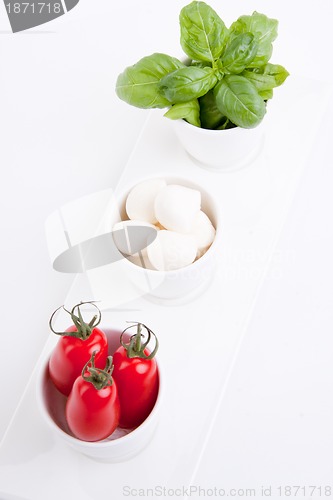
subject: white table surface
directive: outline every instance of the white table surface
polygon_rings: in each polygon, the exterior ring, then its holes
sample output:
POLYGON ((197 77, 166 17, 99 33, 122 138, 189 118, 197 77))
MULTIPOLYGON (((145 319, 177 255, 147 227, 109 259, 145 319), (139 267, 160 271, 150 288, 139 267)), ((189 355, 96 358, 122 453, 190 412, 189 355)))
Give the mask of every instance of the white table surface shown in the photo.
MULTIPOLYGON (((98 9, 86 0, 82 0, 73 11, 48 25, 23 33, 11 34, 4 7, 0 4, 1 98, 1 140, 2 190, 1 195, 2 361, 0 435, 4 436, 25 389, 31 372, 48 335, 48 319, 51 311, 64 301, 74 277, 57 274, 52 270, 45 241, 44 224, 48 215, 63 204, 84 195, 114 186, 128 159, 147 116, 147 112, 124 105, 114 94, 115 79, 121 70, 144 55, 157 51, 179 54, 177 15, 184 2, 123 2, 114 5, 105 0, 99 0, 98 9)), ((258 499, 261 486, 310 485, 324 486, 329 483, 332 468, 330 423, 332 419, 331 387, 332 371, 329 354, 331 350, 332 254, 331 145, 332 127, 330 119, 333 107, 328 99, 326 113, 313 136, 303 179, 296 194, 278 249, 277 256, 253 307, 253 314, 231 367, 220 403, 212 419, 211 437, 202 449, 193 474, 193 484, 209 487, 256 488, 258 499)), ((218 1, 209 2, 229 24, 241 14, 257 10, 279 19, 280 27, 272 61, 286 65, 292 76, 333 83, 331 60, 330 23, 332 8, 330 1, 294 3, 274 0, 267 5, 263 0, 241 2, 236 0, 222 7, 218 1)), ((312 112, 310 100, 308 108, 308 120, 312 112)), ((275 106, 279 96, 279 88, 274 98, 275 106)), ((0 469, 0 492, 3 486, 0 469)))

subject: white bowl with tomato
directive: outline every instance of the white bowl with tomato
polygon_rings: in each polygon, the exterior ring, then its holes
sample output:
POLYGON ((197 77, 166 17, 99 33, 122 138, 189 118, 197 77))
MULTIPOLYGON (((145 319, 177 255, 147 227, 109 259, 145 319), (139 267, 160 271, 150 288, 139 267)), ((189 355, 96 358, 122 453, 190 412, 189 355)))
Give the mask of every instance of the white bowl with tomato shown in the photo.
POLYGON ((186 299, 197 295, 210 281, 216 268, 216 252, 219 246, 221 231, 217 205, 210 193, 202 187, 188 179, 166 175, 147 178, 127 187, 118 198, 118 208, 120 220, 110 220, 110 225, 107 229, 113 231, 116 246, 124 256, 127 276, 142 295, 167 303, 186 299), (155 229, 154 237, 150 234, 146 241, 146 249, 138 236, 141 223, 142 225, 142 240, 147 232, 147 225, 155 229), (132 254, 131 247, 135 249, 141 246, 143 251, 132 254), (126 237, 120 238, 122 229, 126 233, 126 237), (128 241, 128 251, 124 247, 128 241))
MULTIPOLYGON (((69 327, 66 332, 55 332, 62 334, 55 348, 42 366, 38 376, 37 393, 38 406, 44 419, 53 433, 59 438, 77 451, 94 459, 102 461, 117 462, 130 459, 142 450, 152 440, 159 418, 162 395, 162 384, 160 367, 155 358, 158 342, 154 333, 142 323, 135 323, 123 331, 113 330, 100 330, 94 322, 86 323, 81 320, 74 327, 69 327), (56 359, 66 367, 67 374, 71 375, 68 364, 74 360, 76 365, 83 363, 84 356, 89 359, 81 366, 81 374, 77 375, 70 389, 58 384, 56 359), (96 358, 97 350, 93 344, 95 337, 100 345, 100 331, 105 337, 108 355, 104 367, 102 361, 97 368, 96 358), (83 339, 72 335, 76 330, 80 336, 81 326, 90 327, 91 331, 83 339), (155 347, 151 352, 147 346, 155 338, 155 347), (132 327, 137 331, 131 336, 132 327)), ((71 313, 76 309, 79 305, 74 307, 71 313)))

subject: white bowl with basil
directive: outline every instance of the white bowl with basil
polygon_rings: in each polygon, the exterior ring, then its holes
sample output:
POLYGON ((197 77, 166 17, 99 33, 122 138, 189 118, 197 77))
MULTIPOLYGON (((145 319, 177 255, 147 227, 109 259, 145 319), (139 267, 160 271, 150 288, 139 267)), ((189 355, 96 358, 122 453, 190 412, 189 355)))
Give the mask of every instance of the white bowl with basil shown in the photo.
POLYGON ((277 38, 278 21, 258 12, 241 16, 228 28, 214 10, 204 2, 194 1, 180 11, 180 39, 181 45, 188 59, 184 61, 162 53, 154 53, 141 59, 135 64, 127 68, 119 75, 116 85, 116 92, 119 98, 131 105, 142 108, 167 108, 165 116, 177 122, 176 132, 181 142, 190 155, 202 164, 217 168, 228 168, 250 158, 262 140, 262 122, 266 113, 267 103, 273 96, 273 89, 283 83, 289 74, 284 67, 270 62, 273 48, 272 42, 277 38))

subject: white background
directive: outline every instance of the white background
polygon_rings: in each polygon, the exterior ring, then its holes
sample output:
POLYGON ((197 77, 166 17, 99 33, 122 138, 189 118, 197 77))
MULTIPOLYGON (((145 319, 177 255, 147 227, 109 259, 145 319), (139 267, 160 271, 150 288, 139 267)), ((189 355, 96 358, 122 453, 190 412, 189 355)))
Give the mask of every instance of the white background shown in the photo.
MULTIPOLYGON (((182 56, 178 34, 178 14, 185 1, 124 1, 120 2, 80 0, 79 5, 64 17, 30 31, 16 34, 11 33, 4 6, 0 4, 0 82, 1 248, 1 394, 0 439, 4 434, 29 378, 32 369, 48 334, 49 313, 62 303, 73 278, 55 273, 49 261, 43 223, 51 212, 65 203, 86 194, 114 186, 130 154, 147 115, 145 111, 129 107, 117 99, 114 88, 118 73, 143 56, 156 51, 182 56)), ((228 455, 220 456, 213 441, 204 450, 197 481, 212 486, 221 466, 228 472, 231 487, 278 483, 280 477, 289 477, 291 482, 311 482, 310 472, 316 465, 316 454, 327 454, 327 471, 322 470, 323 484, 327 483, 332 466, 332 452, 326 446, 331 440, 333 370, 330 365, 332 346, 332 233, 331 170, 332 103, 327 101, 327 111, 302 183, 279 246, 280 250, 298 257, 290 260, 280 259, 278 280, 268 277, 256 304, 253 318, 233 370, 216 430, 227 445, 228 455)), ((333 83, 331 31, 333 8, 330 0, 296 2, 253 0, 222 2, 211 0, 210 5, 215 8, 228 25, 240 15, 257 10, 279 20, 279 36, 274 45, 273 62, 283 64, 293 76, 333 83)), ((308 119, 311 120, 311 102, 308 102, 308 119)))

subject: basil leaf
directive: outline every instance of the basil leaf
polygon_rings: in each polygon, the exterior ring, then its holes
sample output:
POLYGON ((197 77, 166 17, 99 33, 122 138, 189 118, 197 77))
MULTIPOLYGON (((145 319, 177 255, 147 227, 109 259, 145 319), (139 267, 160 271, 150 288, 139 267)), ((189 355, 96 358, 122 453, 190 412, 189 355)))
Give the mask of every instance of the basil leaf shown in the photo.
POLYGON ((289 75, 288 71, 284 67, 280 65, 276 65, 268 63, 267 65, 259 69, 253 70, 245 70, 241 73, 244 76, 254 84, 259 92, 270 90, 283 84, 286 79, 289 75))
POLYGON ((195 126, 199 127, 201 126, 200 119, 200 110, 199 103, 197 99, 193 99, 193 100, 183 103, 174 104, 164 115, 164 116, 174 120, 180 119, 184 119, 189 123, 195 126))
POLYGON ((258 92, 260 96, 261 96, 263 100, 268 101, 266 100, 272 99, 273 95, 273 89, 267 89, 269 90, 259 91, 258 92))
POLYGON ((191 58, 206 61, 212 62, 220 56, 224 46, 228 31, 224 23, 213 9, 204 2, 198 1, 193 1, 181 10, 179 19, 180 21, 181 37, 180 42, 185 53, 191 58))
POLYGON ((266 16, 255 11, 251 16, 241 16, 231 26, 230 30, 232 38, 241 33, 251 32, 255 36, 258 43, 258 48, 256 56, 248 67, 259 67, 267 64, 272 54, 273 49, 272 42, 276 39, 277 35, 278 21, 274 19, 271 19, 266 16))
POLYGON ((265 115, 266 109, 266 105, 253 83, 243 76, 239 75, 226 75, 216 86, 214 90, 217 106, 220 112, 226 116, 236 125, 245 128, 252 128, 258 125, 265 115))
POLYGON ((252 62, 255 57, 257 53, 258 47, 258 43, 255 37, 252 33, 241 33, 231 40, 226 49, 222 57, 222 61, 223 69, 230 73, 236 74, 240 73, 252 62))
POLYGON ((135 64, 125 69, 125 71, 118 76, 116 84, 116 92, 119 98, 131 105, 141 108, 162 108, 170 106, 170 102, 163 96, 159 92, 158 84, 161 78, 179 68, 184 67, 184 64, 177 59, 161 53, 156 53, 143 58, 135 64))
POLYGON ((208 67, 212 68, 212 64, 210 62, 206 61, 200 61, 192 60, 191 65, 192 66, 200 67, 201 68, 208 67))
POLYGON ((217 77, 212 69, 208 67, 202 68, 193 66, 178 69, 168 74, 161 79, 158 86, 159 87, 159 91, 163 97, 173 104, 182 102, 186 102, 199 97, 207 93, 217 82, 217 77))
POLYGON ((216 129, 217 130, 224 130, 237 127, 236 126, 236 125, 231 122, 228 118, 225 118, 224 122, 219 125, 216 129))
POLYGON ((210 89, 210 91, 199 99, 200 111, 200 115, 201 127, 207 129, 216 129, 223 125, 227 120, 226 116, 221 113, 217 107, 214 91, 210 89))

